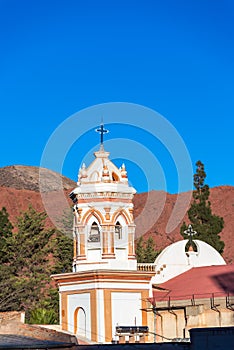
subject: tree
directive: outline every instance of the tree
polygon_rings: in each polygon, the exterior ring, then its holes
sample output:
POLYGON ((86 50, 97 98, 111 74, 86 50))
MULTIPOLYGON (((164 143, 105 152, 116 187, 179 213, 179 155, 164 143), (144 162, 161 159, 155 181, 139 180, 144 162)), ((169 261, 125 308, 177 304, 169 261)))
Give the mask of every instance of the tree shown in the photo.
MULTIPOLYGON (((199 160, 196 164, 197 169, 194 175, 194 185, 195 189, 193 192, 193 201, 188 211, 188 217, 193 228, 197 233, 196 238, 206 242, 212 246, 221 254, 224 249, 224 242, 220 238, 219 234, 222 230, 224 226, 223 218, 216 215, 212 214, 211 204, 209 200, 210 191, 209 190, 209 186, 205 184, 206 175, 203 163, 199 160)), ((187 238, 184 232, 186 228, 185 221, 181 227, 180 231, 183 237, 187 238)))
POLYGON ((143 263, 145 259, 145 252, 143 242, 143 238, 141 235, 140 238, 137 240, 135 252, 138 264, 139 263, 143 263))
POLYGON ((0 231, 1 237, 9 237, 12 233, 13 226, 10 221, 9 219, 9 215, 5 207, 4 206, 0 212, 0 231))
POLYGON ((23 309, 27 310, 34 307, 38 302, 44 298, 49 280, 51 270, 50 255, 51 254, 50 239, 54 232, 54 229, 44 229, 46 216, 45 213, 38 213, 31 205, 27 211, 23 212, 17 220, 17 232, 8 239, 8 245, 10 249, 8 251, 8 260, 6 266, 11 269, 13 295, 18 299, 12 298, 5 307, 7 310, 12 309, 12 302, 15 310, 23 309))
POLYGON ((72 266, 72 240, 59 231, 52 228, 46 228, 45 221, 47 216, 44 212, 38 213, 31 205, 27 211, 23 212, 17 221, 16 228, 17 232, 7 237, 5 246, 6 256, 4 263, 0 264, 0 311, 20 310, 25 309, 27 319, 32 321, 38 314, 40 319, 58 321, 58 291, 55 289, 50 277, 51 273, 60 273, 72 266), (48 315, 45 313, 48 309, 48 315))
POLYGON ((63 233, 57 230, 51 242, 53 248, 54 266, 52 272, 53 273, 62 273, 71 272, 72 270, 73 247, 73 240, 69 237, 63 233))
POLYGON ((154 240, 151 236, 145 241, 144 242, 142 235, 138 240, 136 244, 136 249, 135 251, 138 264, 139 263, 153 263, 159 253, 159 252, 155 250, 155 244, 154 240))
POLYGON ((10 240, 12 239, 12 234, 13 226, 9 219, 9 214, 4 206, 0 212, 0 310, 4 310, 9 304, 13 307, 15 306, 15 302, 17 297, 17 293, 15 291, 15 280, 13 277, 14 267, 9 264, 9 252, 11 248, 10 240))
POLYGON ((0 212, 0 263, 1 263, 5 262, 7 257, 6 255, 7 247, 6 249, 7 242, 7 238, 9 238, 12 234, 13 226, 10 221, 9 219, 9 215, 5 207, 4 206, 0 212))
POLYGON ((151 263, 153 263, 154 262, 156 257, 158 254, 158 253, 155 249, 155 243, 152 237, 150 236, 147 240, 145 246, 145 261, 151 263))

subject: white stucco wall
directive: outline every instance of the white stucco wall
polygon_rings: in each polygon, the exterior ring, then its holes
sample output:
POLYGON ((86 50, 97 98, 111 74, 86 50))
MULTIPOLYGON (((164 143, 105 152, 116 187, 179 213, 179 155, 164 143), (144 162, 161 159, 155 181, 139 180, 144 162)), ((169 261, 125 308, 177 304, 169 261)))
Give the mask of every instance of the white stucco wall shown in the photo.
POLYGON ((98 338, 98 342, 102 343, 105 342, 105 329, 104 310, 104 294, 103 290, 97 289, 97 316, 98 338))
POLYGON ((112 333, 114 339, 115 332, 115 328, 117 325, 122 326, 135 326, 133 325, 141 326, 142 322, 141 301, 141 293, 115 292, 111 292, 112 312, 112 333))
POLYGON ((83 293, 79 294, 76 294, 68 295, 68 331, 73 332, 74 332, 74 316, 75 310, 79 307, 84 309, 84 316, 83 318, 82 311, 78 311, 81 313, 78 318, 78 321, 77 334, 87 337, 89 339, 91 339, 91 331, 90 308, 91 310, 90 301, 90 293, 83 293))

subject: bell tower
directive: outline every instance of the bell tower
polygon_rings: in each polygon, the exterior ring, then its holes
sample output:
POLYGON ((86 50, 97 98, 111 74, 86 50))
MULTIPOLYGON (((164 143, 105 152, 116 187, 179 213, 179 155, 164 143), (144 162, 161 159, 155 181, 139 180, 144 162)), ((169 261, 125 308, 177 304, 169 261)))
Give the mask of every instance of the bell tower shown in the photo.
POLYGON ((118 326, 147 326, 148 318, 147 312, 143 312, 147 306, 147 301, 151 292, 151 286, 150 282, 154 272, 138 271, 134 247, 135 226, 133 216, 133 197, 136 191, 129 185, 127 172, 124 164, 118 169, 109 158, 109 153, 105 151, 103 144, 103 136, 107 131, 102 124, 97 130, 101 135, 100 149, 94 153, 94 160, 87 168, 84 163, 79 170, 77 186, 70 194, 73 204, 74 220, 73 229, 74 247, 73 272, 52 276, 59 286, 60 300, 60 321, 62 329, 76 334, 94 342, 104 343, 113 341, 117 337, 116 330, 118 326))
POLYGON ((73 201, 74 222, 73 227, 74 247, 73 272, 88 270, 99 269, 114 269, 133 270, 137 269, 134 247, 135 226, 133 218, 133 205, 132 201, 135 193, 135 189, 129 185, 127 173, 124 163, 119 169, 109 160, 109 152, 104 151, 103 140, 103 134, 108 131, 102 125, 97 131, 101 133, 101 142, 99 151, 94 153, 95 159, 87 168, 84 163, 79 171, 78 178, 77 187, 71 192, 70 197, 73 201))

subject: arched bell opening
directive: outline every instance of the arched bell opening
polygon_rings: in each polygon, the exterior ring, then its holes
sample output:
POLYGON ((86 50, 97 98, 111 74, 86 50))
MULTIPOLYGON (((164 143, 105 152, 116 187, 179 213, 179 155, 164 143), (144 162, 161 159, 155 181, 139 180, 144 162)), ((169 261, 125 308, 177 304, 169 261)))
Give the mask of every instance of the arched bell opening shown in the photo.
POLYGON ((97 222, 94 221, 91 225, 91 227, 89 231, 88 238, 88 242, 91 243, 99 243, 100 241, 100 229, 97 223, 97 222))
POLYGON ((117 240, 121 240, 123 238, 122 234, 123 236, 122 226, 118 220, 115 225, 115 237, 117 240))
POLYGON ((114 242, 116 258, 119 259, 127 259, 128 243, 128 226, 125 221, 125 219, 121 214, 116 218, 114 226, 114 242))

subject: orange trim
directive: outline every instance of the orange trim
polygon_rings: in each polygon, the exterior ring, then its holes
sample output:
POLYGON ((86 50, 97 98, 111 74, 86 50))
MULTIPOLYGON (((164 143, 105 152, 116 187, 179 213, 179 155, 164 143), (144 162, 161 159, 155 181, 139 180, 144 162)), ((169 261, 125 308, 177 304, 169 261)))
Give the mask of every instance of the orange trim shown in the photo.
POLYGON ((86 258, 85 253, 86 253, 85 250, 85 233, 83 232, 81 233, 80 234, 80 250, 79 255, 86 258))
POLYGON ((113 253, 110 253, 106 254, 102 254, 102 259, 115 259, 115 255, 113 253))
POLYGON ((75 309, 74 316, 74 334, 77 334, 77 330, 78 326, 77 328, 78 320, 78 316, 79 310, 82 308, 78 307, 75 309))
POLYGON ((109 221, 110 219, 110 212, 111 208, 110 207, 106 207, 104 208, 105 212, 105 219, 109 221))
MULTIPOLYGON (((136 288, 134 289, 138 290, 137 287, 139 285, 144 285, 149 283, 149 280, 123 280, 123 281, 120 279, 111 279, 109 280, 101 279, 97 281, 95 280, 87 280, 75 281, 69 282, 68 280, 66 284, 66 282, 61 284, 63 287, 67 286, 71 286, 75 284, 78 286, 85 284, 87 289, 90 290, 88 287, 89 284, 93 284, 94 282, 103 283, 109 283, 109 284, 111 288, 111 283, 117 283, 121 284, 122 283, 126 283, 130 285, 136 285, 136 288)), ((97 287, 97 289, 102 289, 101 287, 97 287)), ((110 258, 109 256, 108 258, 110 258)), ((140 288, 142 288, 141 286, 140 288)))
POLYGON ((103 253, 101 254, 108 254, 108 236, 109 232, 108 231, 104 231, 102 232, 103 242, 103 253))
POLYGON ((111 290, 104 290, 104 315, 105 333, 105 341, 107 342, 111 342, 112 340, 112 311, 111 294, 111 290))
POLYGON ((98 342, 98 338, 97 323, 97 305, 96 294, 96 290, 91 290, 90 292, 90 296, 91 312, 90 317, 91 315, 91 340, 95 342, 98 342))
POLYGON ((83 225, 87 225, 88 222, 91 217, 93 216, 98 220, 99 224, 101 224, 105 222, 105 220, 103 216, 100 211, 99 211, 95 209, 91 209, 86 212, 81 220, 83 225))
POLYGON ((128 203, 132 203, 132 199, 124 198, 113 198, 105 197, 95 198, 91 197, 86 199, 81 198, 79 199, 79 203, 90 203, 90 201, 95 202, 119 202, 128 203))
POLYGON ((62 330, 68 331, 68 318, 67 301, 67 295, 63 293, 61 295, 61 304, 60 306, 62 311, 61 322, 62 330))
POLYGON ((131 223, 131 220, 127 212, 125 211, 127 210, 121 209, 113 213, 111 221, 113 225, 114 224, 115 224, 118 218, 118 217, 122 215, 127 225, 131 223))
MULTIPOLYGON (((148 289, 144 289, 126 288, 114 288, 110 289, 104 288, 106 289, 101 288, 91 289, 85 288, 80 290, 66 291, 62 292, 62 294, 63 294, 67 297, 68 295, 79 294, 89 293, 93 291, 99 290, 103 290, 111 293, 112 292, 117 292, 136 293, 146 293, 146 295, 148 295, 148 289)), ((145 301, 146 303, 149 297, 147 296, 145 301)))
POLYGON ((134 237, 133 233, 129 233, 128 238, 128 255, 131 257, 135 256, 134 255, 133 237, 134 237))
POLYGON ((130 216, 132 223, 134 219, 133 215, 134 211, 134 209, 133 208, 128 208, 128 209, 130 216))
POLYGON ((79 262, 79 265, 82 264, 86 263, 87 259, 86 261, 86 255, 81 255, 77 256, 77 258, 75 260, 75 262, 79 262))
POLYGON ((111 254, 115 255, 114 254, 114 251, 115 253, 114 248, 114 231, 111 231, 110 234, 110 250, 111 254))
POLYGON ((146 311, 147 307, 147 301, 149 297, 149 291, 147 290, 143 290, 141 293, 142 307, 141 305, 142 313, 142 325, 147 325, 148 323, 148 321, 147 316, 148 316, 147 312, 144 311, 144 308, 146 311))
POLYGON ((75 282, 84 280, 97 281, 104 281, 108 280, 116 281, 117 279, 122 282, 123 281, 134 281, 141 280, 146 282, 151 279, 151 277, 155 275, 155 271, 143 271, 135 270, 137 271, 129 270, 131 271, 121 270, 96 270, 92 271, 80 271, 76 273, 69 273, 56 275, 52 275, 52 278, 58 283, 75 282))

